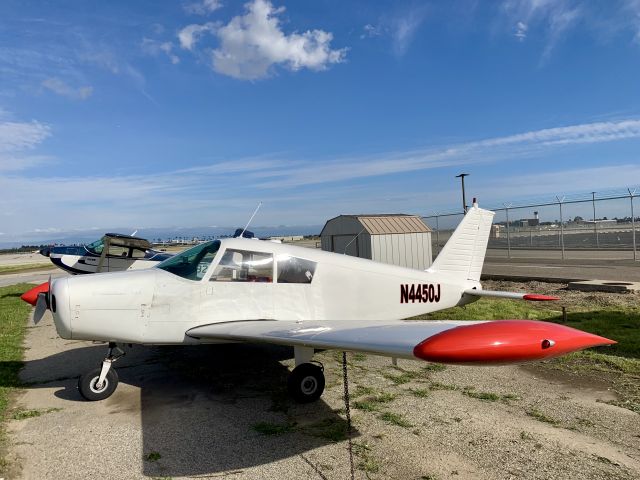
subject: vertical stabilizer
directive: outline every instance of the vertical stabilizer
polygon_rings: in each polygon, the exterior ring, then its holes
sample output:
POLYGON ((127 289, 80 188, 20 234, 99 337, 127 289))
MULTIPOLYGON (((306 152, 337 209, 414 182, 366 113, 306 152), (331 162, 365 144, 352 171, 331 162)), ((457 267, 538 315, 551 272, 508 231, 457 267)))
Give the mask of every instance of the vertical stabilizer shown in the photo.
POLYGON ((436 258, 429 271, 436 271, 449 274, 463 280, 470 280, 479 281, 485 256, 494 213, 488 210, 480 209, 475 202, 436 258))

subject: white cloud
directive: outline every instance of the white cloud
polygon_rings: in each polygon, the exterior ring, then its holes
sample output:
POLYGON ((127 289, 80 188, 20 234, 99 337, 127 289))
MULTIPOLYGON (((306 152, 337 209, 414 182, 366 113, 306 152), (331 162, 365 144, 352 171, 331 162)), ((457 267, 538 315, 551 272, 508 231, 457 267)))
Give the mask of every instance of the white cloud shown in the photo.
POLYGON ((367 24, 363 27, 363 32, 360 37, 362 39, 380 36, 382 34, 382 30, 380 26, 377 25, 367 24))
POLYGON ((591 143, 601 143, 636 138, 640 138, 640 119, 614 122, 601 122, 538 130, 507 136, 451 145, 442 148, 390 153, 368 157, 327 160, 297 168, 270 171, 264 177, 270 179, 257 184, 264 188, 279 188, 342 181, 353 179, 461 165, 473 164, 525 157, 540 153, 544 149, 558 148, 564 146, 591 143))
POLYGON ((42 82, 42 86, 51 91, 59 95, 78 100, 86 100, 93 92, 93 88, 90 86, 84 86, 76 88, 72 87, 59 78, 51 77, 46 79, 42 82))
POLYGON ((401 56, 405 54, 419 28, 425 19, 426 13, 424 8, 418 8, 408 12, 404 15, 395 18, 391 24, 391 31, 394 51, 397 56, 401 56))
POLYGON ((142 42, 141 47, 144 52, 148 54, 153 56, 157 56, 161 54, 165 54, 174 65, 180 63, 180 59, 173 51, 173 44, 170 42, 159 42, 155 40, 145 37, 142 42))
POLYGON ((184 8, 187 13, 202 15, 206 15, 211 13, 219 9, 223 6, 221 0, 201 0, 201 1, 185 5, 184 8))
POLYGON ((36 121, 30 122, 6 122, 0 123, 0 152, 10 152, 28 149, 32 149, 39 144, 45 139, 51 135, 51 130, 49 126, 36 121))
POLYGON ((516 23, 516 31, 514 35, 518 40, 522 42, 526 39, 528 27, 527 24, 524 23, 520 21, 516 23))
POLYGON ((294 71, 306 68, 313 70, 325 70, 330 64, 343 62, 346 55, 346 49, 335 50, 329 47, 334 35, 322 30, 309 30, 301 34, 295 32, 287 35, 281 30, 278 15, 284 12, 284 7, 276 8, 267 0, 255 0, 245 5, 246 14, 234 17, 228 24, 217 29, 216 34, 220 42, 219 47, 213 51, 213 69, 219 73, 240 79, 250 80, 268 77, 275 65, 281 65, 294 71))
POLYGON ((567 32, 577 24, 585 14, 583 6, 571 0, 507 0, 501 7, 509 19, 510 25, 516 24, 516 31, 514 35, 521 42, 536 29, 543 31, 546 40, 546 44, 542 56, 543 60, 547 59, 557 44, 567 32))
POLYGON ((201 25, 197 24, 192 24, 185 27, 179 31, 178 36, 181 48, 192 51, 196 44, 203 34, 208 32, 213 33, 215 32, 216 23, 209 22, 201 25))
POLYGON ((23 170, 50 161, 49 157, 38 155, 26 155, 22 152, 35 149, 42 142, 51 135, 51 130, 49 126, 36 121, 30 122, 0 122, 0 172, 23 170))

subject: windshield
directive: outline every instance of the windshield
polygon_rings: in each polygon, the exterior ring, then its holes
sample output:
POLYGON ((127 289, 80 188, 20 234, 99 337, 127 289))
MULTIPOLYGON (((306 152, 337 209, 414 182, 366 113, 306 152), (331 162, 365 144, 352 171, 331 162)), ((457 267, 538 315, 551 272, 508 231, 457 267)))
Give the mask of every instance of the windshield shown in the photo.
POLYGON ((98 255, 102 253, 104 246, 102 239, 99 239, 87 245, 86 244, 86 249, 93 253, 98 254, 98 255))
POLYGON ((183 278, 197 281, 202 279, 220 247, 220 241, 216 240, 209 242, 203 243, 182 252, 158 264, 156 267, 164 270, 183 278))

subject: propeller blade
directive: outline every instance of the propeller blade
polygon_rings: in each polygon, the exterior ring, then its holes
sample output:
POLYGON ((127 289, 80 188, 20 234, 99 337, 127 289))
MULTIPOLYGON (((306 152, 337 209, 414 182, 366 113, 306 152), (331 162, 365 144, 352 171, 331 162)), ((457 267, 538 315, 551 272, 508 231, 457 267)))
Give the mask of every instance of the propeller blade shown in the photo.
POLYGON ((39 323, 48 308, 47 301, 46 296, 47 298, 48 293, 39 293, 38 295, 34 313, 33 318, 35 326, 39 323))

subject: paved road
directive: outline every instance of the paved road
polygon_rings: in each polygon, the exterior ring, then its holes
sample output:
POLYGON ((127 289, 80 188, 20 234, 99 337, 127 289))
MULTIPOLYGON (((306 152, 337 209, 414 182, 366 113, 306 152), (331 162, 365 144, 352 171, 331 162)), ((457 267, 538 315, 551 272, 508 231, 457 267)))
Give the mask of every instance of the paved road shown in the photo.
POLYGON ((39 284, 47 281, 49 277, 56 278, 68 276, 69 274, 58 269, 53 270, 51 269, 46 269, 44 270, 32 271, 10 274, 0 275, 0 287, 2 287, 19 283, 35 283, 39 284))
POLYGON ((606 251, 573 251, 567 252, 567 258, 561 259, 558 252, 554 252, 535 250, 512 251, 512 258, 507 258, 507 252, 502 250, 488 250, 483 270, 483 276, 510 278, 528 278, 570 280, 570 279, 593 280, 640 281, 640 261, 636 262, 631 258, 625 259, 623 255, 630 252, 606 251))

